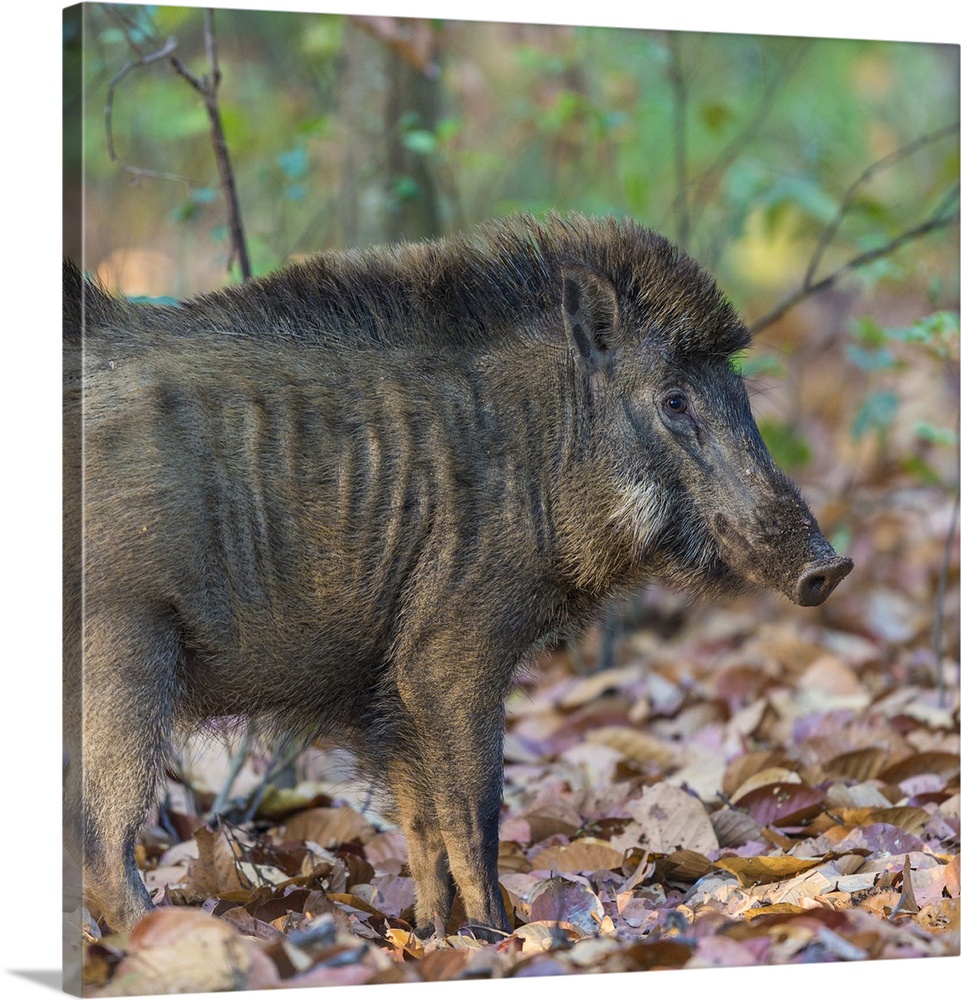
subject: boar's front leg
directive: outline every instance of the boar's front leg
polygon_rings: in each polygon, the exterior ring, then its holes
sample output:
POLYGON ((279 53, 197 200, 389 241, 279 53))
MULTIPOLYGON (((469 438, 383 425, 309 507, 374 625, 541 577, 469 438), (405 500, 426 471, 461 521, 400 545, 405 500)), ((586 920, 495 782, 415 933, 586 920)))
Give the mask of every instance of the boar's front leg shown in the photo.
POLYGON ((177 682, 180 645, 176 629, 149 608, 135 614, 122 609, 89 614, 85 622, 82 706, 82 739, 72 738, 65 779, 64 817, 67 841, 76 856, 82 857, 84 890, 100 907, 109 926, 118 931, 127 931, 153 907, 134 858, 135 840, 151 806, 164 761, 172 714, 172 701, 177 682))
POLYGON ((460 648, 440 650, 436 642, 428 657, 422 652, 415 667, 399 671, 398 690, 405 709, 407 737, 406 767, 394 769, 392 784, 408 839, 411 871, 417 885, 417 929, 422 935, 434 930, 435 919, 446 925, 452 892, 451 875, 460 894, 469 923, 476 936, 495 941, 511 928, 498 884, 499 812, 502 798, 504 699, 511 670, 493 670, 460 648))
POLYGON ((391 788, 408 845, 408 864, 416 886, 416 928, 419 935, 426 938, 439 923, 439 933, 444 934, 454 894, 454 884, 444 840, 440 830, 431 792, 425 787, 427 774, 415 751, 409 749, 402 760, 394 761, 389 770, 391 788))

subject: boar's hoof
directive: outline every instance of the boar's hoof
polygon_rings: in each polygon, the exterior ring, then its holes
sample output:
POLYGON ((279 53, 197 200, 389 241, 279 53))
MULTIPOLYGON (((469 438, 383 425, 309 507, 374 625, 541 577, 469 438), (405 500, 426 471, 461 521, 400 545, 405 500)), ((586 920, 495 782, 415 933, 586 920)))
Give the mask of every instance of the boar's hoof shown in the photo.
POLYGON ((795 602, 801 606, 816 606, 823 603, 839 583, 853 568, 852 559, 845 557, 838 557, 830 560, 809 566, 802 574, 798 580, 795 592, 795 602))

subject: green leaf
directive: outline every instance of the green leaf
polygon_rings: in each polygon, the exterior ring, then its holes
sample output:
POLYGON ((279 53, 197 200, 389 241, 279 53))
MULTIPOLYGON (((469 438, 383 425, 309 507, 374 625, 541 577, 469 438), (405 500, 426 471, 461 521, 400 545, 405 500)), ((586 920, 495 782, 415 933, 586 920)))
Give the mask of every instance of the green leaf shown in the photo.
POLYGON ((701 105, 700 112, 700 118, 710 130, 716 132, 720 131, 735 117, 729 105, 714 101, 708 101, 701 105))
POLYGON ((201 187, 192 189, 190 197, 195 204, 200 205, 208 204, 216 201, 219 196, 219 190, 207 187, 201 187))
POLYGON ((437 146, 437 141, 436 137, 432 132, 422 129, 412 129, 404 133, 402 141, 404 146, 414 152, 422 154, 427 154, 433 152, 437 146))
POLYGON ((953 429, 937 427, 923 421, 917 423, 914 428, 914 432, 915 436, 923 440, 939 445, 951 447, 956 446, 958 442, 958 437, 953 429))
POLYGON ((891 351, 884 347, 871 350, 866 349, 858 345, 845 345, 845 355, 848 360, 862 370, 867 372, 878 371, 891 371, 902 367, 902 363, 895 357, 891 351))
POLYGON ((888 339, 887 331, 873 317, 865 316, 852 321, 852 334, 863 344, 869 347, 876 348, 885 345, 888 339))
POLYGON ((287 177, 293 180, 300 180, 306 175, 309 164, 309 157, 305 148, 296 147, 286 152, 279 154, 276 159, 278 165, 287 177))
POLYGON ((395 198, 400 201, 409 201, 414 199, 420 195, 421 191, 420 187, 414 178, 407 176, 401 176, 396 179, 393 186, 393 193, 395 198))
POLYGON ((891 391, 879 391, 869 395, 862 404, 852 426, 852 434, 855 439, 859 439, 872 431, 885 432, 892 423, 899 404, 898 397, 891 391))
POLYGON ((786 470, 797 469, 809 463, 813 453, 809 443, 793 426, 773 420, 761 420, 758 425, 762 436, 776 463, 786 470))
POLYGON ((902 458, 900 464, 902 469, 924 485, 934 486, 941 484, 941 478, 931 465, 918 456, 909 455, 902 458))
POLYGON ((779 358, 771 354, 759 353, 750 355, 736 354, 729 359, 729 363, 733 370, 746 378, 753 378, 768 375, 774 375, 779 376, 783 374, 783 364, 779 358))

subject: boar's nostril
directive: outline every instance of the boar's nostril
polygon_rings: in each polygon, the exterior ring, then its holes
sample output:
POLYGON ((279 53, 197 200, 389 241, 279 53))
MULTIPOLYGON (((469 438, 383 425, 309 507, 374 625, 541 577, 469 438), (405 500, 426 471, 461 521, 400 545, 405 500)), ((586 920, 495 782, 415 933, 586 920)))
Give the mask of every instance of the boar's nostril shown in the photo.
POLYGON ((836 558, 827 563, 820 563, 810 567, 803 573, 797 583, 795 601, 802 606, 816 606, 823 603, 839 583, 854 568, 851 558, 836 558))

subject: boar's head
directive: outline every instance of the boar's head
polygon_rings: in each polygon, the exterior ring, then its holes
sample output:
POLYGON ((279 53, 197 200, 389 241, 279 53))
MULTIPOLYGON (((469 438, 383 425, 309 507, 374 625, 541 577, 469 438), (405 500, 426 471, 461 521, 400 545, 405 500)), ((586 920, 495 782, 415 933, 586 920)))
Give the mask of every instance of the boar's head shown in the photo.
POLYGON ((750 335, 712 280, 694 261, 677 251, 668 241, 638 227, 618 231, 622 242, 633 239, 634 247, 618 246, 618 237, 602 267, 569 261, 562 269, 564 324, 575 361, 580 399, 590 419, 580 421, 590 439, 589 452, 612 491, 607 522, 633 546, 632 562, 639 575, 704 594, 734 593, 756 585, 778 590, 800 606, 820 605, 852 568, 852 560, 836 555, 792 481, 777 467, 759 433, 735 356, 749 344, 750 335))

